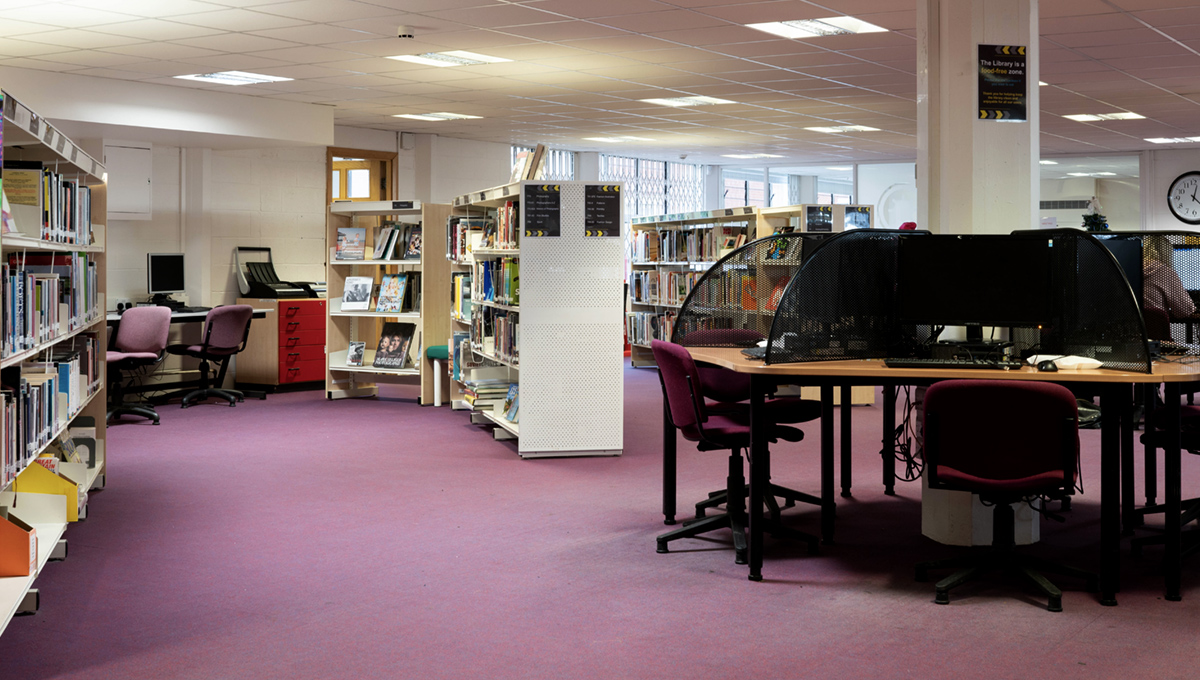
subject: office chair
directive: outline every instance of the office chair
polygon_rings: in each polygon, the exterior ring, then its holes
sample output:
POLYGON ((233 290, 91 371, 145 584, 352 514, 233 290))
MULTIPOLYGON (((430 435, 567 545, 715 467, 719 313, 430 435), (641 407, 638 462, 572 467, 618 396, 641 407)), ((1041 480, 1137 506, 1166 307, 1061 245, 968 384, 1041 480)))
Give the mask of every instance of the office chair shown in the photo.
MULTIPOLYGON (((657 552, 667 553, 669 542, 680 538, 696 536, 720 528, 731 528, 733 535, 737 563, 745 564, 747 560, 745 493, 742 451, 750 446, 750 429, 745 419, 711 412, 699 389, 702 379, 698 368, 684 347, 654 339, 652 349, 659 371, 666 407, 664 414, 685 439, 696 442, 699 451, 730 450, 725 493, 725 514, 685 521, 681 527, 657 537, 657 552)), ((778 525, 778 511, 773 511, 770 532, 777 537, 790 537, 807 542, 811 553, 817 550, 817 537, 778 525)), ((770 442, 781 440, 797 442, 803 439, 803 431, 771 421, 767 437, 770 442)))
POLYGON ((213 397, 226 399, 231 408, 244 399, 244 394, 240 391, 221 388, 232 357, 244 349, 247 341, 253 308, 248 305, 228 305, 215 307, 207 313, 202 345, 170 345, 166 351, 175 355, 192 357, 200 360, 199 368, 200 376, 195 388, 179 390, 165 396, 167 400, 183 395, 182 408, 186 408, 194 402, 213 397), (210 362, 218 362, 219 367, 215 378, 211 375, 210 362))
POLYGON ((928 487, 978 493, 984 504, 994 505, 992 547, 963 557, 921 563, 916 566, 916 580, 924 582, 930 569, 962 568, 936 584, 936 603, 949 604, 949 591, 987 571, 1003 568, 1023 576, 1049 597, 1048 611, 1062 611, 1061 590, 1034 569, 1083 578, 1092 589, 1098 585, 1097 574, 1056 564, 1015 551, 1013 503, 1036 498, 1060 498, 1074 493, 1079 451, 1076 400, 1070 390, 1056 384, 1010 381, 953 380, 936 383, 927 389, 923 404, 923 448, 928 487))
POLYGON ((156 426, 160 423, 160 418, 152 404, 143 401, 134 403, 125 403, 127 379, 131 380, 133 374, 161 362, 168 339, 171 316, 171 310, 165 306, 132 307, 123 313, 112 343, 113 349, 106 352, 106 362, 108 371, 109 405, 106 420, 110 421, 123 415, 136 415, 151 419, 156 426))

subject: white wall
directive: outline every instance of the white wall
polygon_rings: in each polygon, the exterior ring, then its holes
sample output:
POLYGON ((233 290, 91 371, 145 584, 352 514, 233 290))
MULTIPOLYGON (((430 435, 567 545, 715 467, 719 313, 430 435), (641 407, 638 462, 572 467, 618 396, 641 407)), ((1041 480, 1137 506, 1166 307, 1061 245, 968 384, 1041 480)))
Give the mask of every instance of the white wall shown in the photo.
POLYGON ((115 300, 144 301, 148 298, 146 277, 147 253, 158 252, 183 252, 186 248, 181 241, 180 220, 180 149, 176 147, 155 146, 153 150, 152 168, 154 177, 152 201, 153 218, 148 221, 111 220, 108 225, 107 276, 109 307, 115 307, 115 300))
POLYGON ((1166 199, 1168 188, 1174 179, 1185 172, 1200 170, 1200 149, 1187 149, 1181 150, 1165 149, 1143 152, 1141 167, 1142 187, 1142 202, 1145 228, 1149 230, 1179 230, 1200 231, 1196 226, 1184 223, 1175 218, 1169 210, 1166 199))
MULTIPOLYGON (((430 154, 431 164, 423 170, 429 173, 429 197, 421 199, 437 203, 446 203, 457 197, 473 191, 504 185, 509 181, 511 170, 511 145, 435 136, 430 136, 430 154)), ((416 168, 417 173, 421 172, 422 168, 416 168)))
MULTIPOLYGON (((1141 230, 1140 182, 1136 179, 1115 180, 1085 177, 1040 181, 1040 201, 1090 200, 1094 195, 1101 205, 1101 212, 1106 218, 1111 230, 1141 230)), ((1076 209, 1043 210, 1038 211, 1039 218, 1056 217, 1058 227, 1081 227, 1086 210, 1076 209)))

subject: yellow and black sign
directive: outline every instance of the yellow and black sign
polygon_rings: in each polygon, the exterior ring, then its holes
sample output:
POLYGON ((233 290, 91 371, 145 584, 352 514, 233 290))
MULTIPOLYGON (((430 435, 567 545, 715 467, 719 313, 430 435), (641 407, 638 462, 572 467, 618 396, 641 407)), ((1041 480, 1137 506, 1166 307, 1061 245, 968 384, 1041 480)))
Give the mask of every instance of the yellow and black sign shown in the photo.
POLYGON ((1026 64, 1026 46, 984 45, 978 46, 979 69, 978 86, 978 119, 1005 121, 1027 121, 1028 82, 1026 64))
POLYGON ((585 188, 585 237, 621 237, 621 185, 595 185, 587 184, 585 188))
POLYGON ((525 237, 559 237, 561 228, 561 185, 550 185, 522 184, 521 208, 524 228, 523 232, 525 237))

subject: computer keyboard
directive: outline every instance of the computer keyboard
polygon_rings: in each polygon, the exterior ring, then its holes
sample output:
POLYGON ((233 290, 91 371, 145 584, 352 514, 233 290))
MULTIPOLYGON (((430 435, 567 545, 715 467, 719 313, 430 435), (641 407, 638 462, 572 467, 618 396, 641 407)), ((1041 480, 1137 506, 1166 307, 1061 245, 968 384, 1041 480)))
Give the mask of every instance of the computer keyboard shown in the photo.
POLYGON ((196 313, 207 312, 212 309, 209 307, 181 307, 174 310, 175 313, 196 313))
POLYGON ((889 358, 884 360, 885 366, 892 368, 928 368, 971 369, 1019 369, 1026 365, 1023 361, 1015 360, 979 359, 930 359, 908 358, 889 358))
POLYGON ((767 347, 753 347, 749 348, 743 349, 740 352, 747 357, 753 359, 764 359, 766 354, 767 347))

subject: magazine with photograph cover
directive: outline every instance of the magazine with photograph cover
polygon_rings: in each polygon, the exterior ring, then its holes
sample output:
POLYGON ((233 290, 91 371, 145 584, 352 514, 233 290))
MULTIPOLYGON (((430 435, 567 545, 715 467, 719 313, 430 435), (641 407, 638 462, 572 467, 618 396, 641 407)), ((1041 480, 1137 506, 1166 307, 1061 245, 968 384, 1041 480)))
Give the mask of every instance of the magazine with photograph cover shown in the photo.
POLYGON ((396 369, 404 368, 408 355, 409 345, 412 340, 415 330, 415 324, 400 322, 386 322, 380 336, 379 344, 374 357, 373 366, 377 368, 396 369))
POLYGON ((337 230, 337 237, 335 253, 335 260, 364 260, 365 254, 366 228, 340 227, 337 230))
POLYGON ((408 274, 389 274, 383 276, 376 304, 375 311, 380 312, 400 312, 405 296, 408 274))
POLYGON ((343 295, 341 311, 368 311, 370 307, 371 295, 374 283, 373 277, 348 276, 346 280, 343 295))

